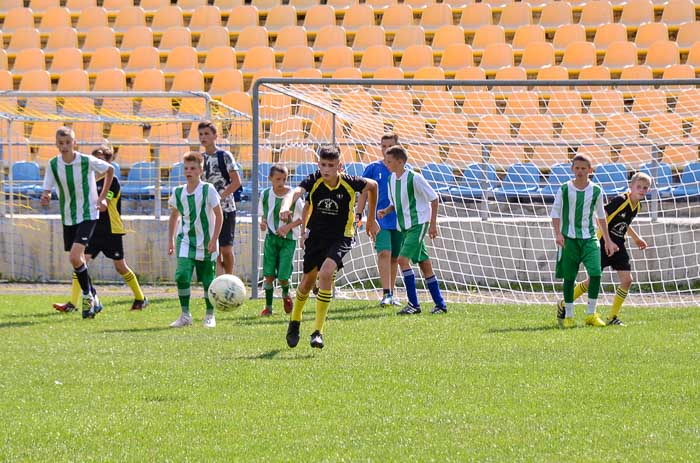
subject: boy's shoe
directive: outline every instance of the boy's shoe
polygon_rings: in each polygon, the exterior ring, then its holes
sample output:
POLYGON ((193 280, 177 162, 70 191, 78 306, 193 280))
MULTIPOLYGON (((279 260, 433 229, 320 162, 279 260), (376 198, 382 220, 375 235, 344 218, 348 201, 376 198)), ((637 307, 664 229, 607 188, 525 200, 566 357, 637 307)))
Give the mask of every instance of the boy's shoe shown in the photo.
POLYGON ((70 302, 68 302, 64 304, 56 303, 53 304, 53 308, 58 311, 67 313, 72 312, 76 310, 76 307, 70 302))
POLYGON ((282 298, 283 302, 283 307, 286 314, 290 314, 292 312, 293 306, 293 302, 290 296, 289 295, 287 296, 282 298))
POLYGON ((99 313, 103 310, 103 306, 101 303, 97 294, 93 294, 94 303, 93 306, 93 310, 94 314, 93 316, 99 313))
POLYGON ((300 321, 293 321, 293 320, 289 322, 286 338, 287 343, 290 348, 294 348, 298 345, 300 338, 300 321))
POLYGON ((182 312, 178 319, 174 322, 170 324, 170 327, 174 327, 176 328, 188 326, 192 325, 192 318, 191 314, 182 312))
POLYGON ((317 330, 311 334, 310 339, 310 345, 312 348, 316 348, 323 349, 324 345, 323 337, 321 333, 317 330))
POLYGON ((447 307, 440 307, 436 306, 431 310, 431 314, 440 314, 447 313, 447 307))
POLYGON ((83 295, 82 300, 82 319, 93 318, 95 317, 95 312, 94 308, 95 306, 95 302, 92 296, 90 295, 87 296, 83 295))
POLYGON ((422 312, 421 311, 420 307, 413 306, 410 302, 403 308, 403 309, 397 312, 397 315, 408 315, 419 314, 422 312))
POLYGON ((389 294, 384 294, 380 302, 380 307, 384 307, 394 305, 392 304, 393 300, 393 297, 389 294))
POLYGON ((605 322, 601 319, 598 313, 596 312, 597 313, 590 314, 586 316, 585 320, 585 324, 591 326, 598 327, 602 327, 606 326, 605 322))
POLYGON ((147 298, 143 297, 145 298, 142 300, 134 300, 130 309, 130 311, 139 311, 143 309, 148 306, 148 302, 147 298))
POLYGON ((623 326, 627 326, 616 316, 607 319, 607 325, 623 326))
POLYGON ((213 313, 211 314, 206 314, 203 321, 203 326, 206 328, 212 328, 216 327, 216 322, 214 314, 213 313))
POLYGON ((564 318, 562 323, 561 326, 562 328, 566 329, 575 327, 575 325, 573 317, 567 317, 565 318, 564 318))
POLYGON ((558 324, 560 328, 564 328, 565 310, 565 305, 564 300, 560 300, 557 304, 557 311, 556 315, 558 324))
POLYGON ((266 307, 260 312, 259 316, 262 317, 264 317, 271 316, 273 313, 271 308, 266 307))

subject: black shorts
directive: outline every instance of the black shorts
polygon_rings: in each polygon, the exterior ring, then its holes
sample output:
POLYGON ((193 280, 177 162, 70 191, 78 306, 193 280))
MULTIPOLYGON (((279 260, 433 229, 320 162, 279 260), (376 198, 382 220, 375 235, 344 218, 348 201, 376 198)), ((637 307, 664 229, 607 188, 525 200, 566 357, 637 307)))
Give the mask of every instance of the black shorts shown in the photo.
POLYGON ((625 246, 618 243, 619 250, 611 256, 609 256, 605 253, 604 242, 601 241, 601 268, 603 269, 609 266, 614 270, 619 271, 631 271, 630 259, 625 246))
POLYGON ((316 268, 320 269, 326 258, 331 258, 337 265, 337 269, 342 269, 343 265, 342 258, 352 249, 352 238, 342 237, 336 240, 331 240, 323 237, 315 238, 311 236, 305 240, 303 267, 303 272, 308 273, 316 268))
POLYGON ((223 212, 223 219, 222 228, 218 240, 220 247, 225 246, 232 246, 234 241, 236 211, 229 212, 223 212))
POLYGON ((101 251, 107 258, 114 260, 119 260, 124 259, 123 240, 123 235, 119 234, 109 234, 105 235, 95 235, 90 241, 85 251, 85 255, 90 255, 93 259, 97 257, 101 251))
POLYGON ((87 220, 75 225, 63 225, 64 250, 68 252, 71 250, 73 244, 75 243, 87 246, 94 232, 97 220, 87 220))

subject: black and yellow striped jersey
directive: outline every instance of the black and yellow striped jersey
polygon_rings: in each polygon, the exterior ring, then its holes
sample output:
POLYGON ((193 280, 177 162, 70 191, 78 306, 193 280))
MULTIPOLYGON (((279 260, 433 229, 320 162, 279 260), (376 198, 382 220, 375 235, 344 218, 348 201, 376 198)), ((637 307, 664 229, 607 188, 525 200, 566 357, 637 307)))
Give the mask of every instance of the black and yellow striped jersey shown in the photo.
MULTIPOLYGON (((107 210, 103 212, 101 210, 95 229, 95 234, 104 236, 110 234, 124 235, 126 232, 121 217, 121 184, 115 175, 110 187, 110 192, 107 197, 109 200, 107 210)), ((101 194, 104 184, 104 176, 96 181, 98 195, 101 194)))
POLYGON ((605 205, 605 209, 607 217, 608 230, 611 238, 618 246, 624 246, 625 242, 625 238, 628 228, 640 210, 641 206, 641 201, 633 207, 630 199, 629 192, 616 196, 605 205))

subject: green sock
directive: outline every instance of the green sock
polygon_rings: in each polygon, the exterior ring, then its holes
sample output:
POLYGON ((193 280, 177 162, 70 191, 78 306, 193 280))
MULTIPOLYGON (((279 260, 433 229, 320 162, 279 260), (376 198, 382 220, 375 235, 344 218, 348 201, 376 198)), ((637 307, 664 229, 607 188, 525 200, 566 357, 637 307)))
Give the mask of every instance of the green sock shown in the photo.
POLYGON ((181 308, 183 313, 189 313, 190 292, 190 288, 189 287, 185 288, 178 288, 178 295, 181 308))
POLYGON ((591 299, 597 299, 599 294, 600 288, 601 278, 599 275, 594 277, 589 277, 588 298, 591 299))
POLYGON ((282 296, 284 297, 288 297, 289 295, 290 286, 288 282, 284 284, 282 284, 280 285, 282 289, 282 296))
POLYGON ((272 283, 268 283, 266 282, 262 284, 265 292, 265 307, 271 309, 272 307, 273 297, 274 287, 272 283))

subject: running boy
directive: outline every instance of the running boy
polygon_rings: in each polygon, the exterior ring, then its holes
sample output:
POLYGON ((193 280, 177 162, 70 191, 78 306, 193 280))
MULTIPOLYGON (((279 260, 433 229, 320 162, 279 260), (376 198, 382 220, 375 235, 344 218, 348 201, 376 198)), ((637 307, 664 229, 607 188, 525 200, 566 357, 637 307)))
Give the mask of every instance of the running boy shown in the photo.
POLYGON ((377 192, 377 184, 372 180, 340 173, 340 152, 336 146, 326 145, 319 148, 318 171, 308 176, 294 190, 293 194, 286 197, 280 208, 280 220, 289 222, 291 218, 290 207, 307 192, 310 211, 307 226, 309 234, 304 247, 303 277, 298 287, 286 338, 289 347, 296 347, 300 338, 300 325, 304 305, 317 277, 319 278, 319 290, 316 301, 316 315, 314 329, 310 339, 310 345, 314 348, 324 348, 324 343, 322 334, 327 311, 332 297, 332 288, 336 271, 343 267, 343 257, 350 251, 354 234, 354 214, 356 193, 367 190, 369 194, 369 208, 367 224, 367 233, 374 240, 378 226, 375 219, 377 192))
POLYGON ((592 161, 587 155, 577 154, 572 160, 573 179, 563 184, 557 192, 550 216, 552 220, 556 244, 559 248, 556 266, 556 278, 563 278, 564 316, 558 320, 560 328, 570 328, 574 326, 574 287, 580 264, 584 264, 589 278, 587 315, 585 319, 585 324, 598 327, 606 325, 596 311, 597 299, 599 293, 601 277, 601 254, 594 224, 596 220, 604 243, 605 254, 611 256, 619 249, 611 239, 608 231, 603 204, 602 189, 588 178, 592 171, 592 161))
POLYGON ((405 168, 408 157, 405 149, 399 145, 388 148, 385 154, 385 162, 391 173, 388 186, 390 205, 377 213, 380 218, 396 211, 398 228, 402 233, 403 240, 398 256, 398 264, 402 272, 408 300, 407 305, 396 314, 401 315, 409 315, 422 313, 417 293, 415 275, 411 267, 411 262, 418 264, 435 305, 431 313, 438 314, 447 312, 446 304, 441 294, 437 277, 434 273, 425 243, 426 232, 434 240, 438 235, 437 221, 438 205, 438 195, 421 175, 405 168))
POLYGON ((207 296, 208 288, 215 277, 218 240, 223 220, 219 197, 213 185, 202 181, 202 156, 196 152, 190 152, 183 157, 183 166, 186 183, 175 188, 168 202, 171 212, 169 220, 169 256, 176 252, 177 266, 175 277, 182 314, 170 327, 184 327, 192 324, 192 317, 190 313, 190 290, 193 271, 196 269, 198 280, 203 284, 206 308, 206 314, 203 321, 204 327, 212 328, 216 326, 213 306, 207 296), (175 233, 179 216, 182 218, 176 242, 175 233))
MULTIPOLYGON (((640 210, 642 200, 648 192, 651 186, 652 180, 647 174, 639 172, 633 175, 630 181, 630 191, 613 198, 605 207, 607 225, 611 239, 618 246, 619 250, 610 256, 601 251, 601 266, 603 270, 609 266, 617 272, 619 283, 613 301, 610 313, 607 318, 607 325, 625 326, 618 317, 619 313, 633 281, 631 270, 630 258, 625 246, 625 236, 627 232, 641 251, 647 248, 647 243, 631 227, 632 222, 640 210)), ((574 290, 574 301, 589 289, 589 279, 577 284, 574 290)), ((557 318, 564 319, 564 301, 560 301, 557 318)), ((600 238, 600 231, 597 236, 600 238)))
POLYGON ((84 253, 94 231, 100 211, 106 210, 107 206, 106 198, 113 179, 114 169, 109 163, 75 150, 75 135, 71 128, 61 127, 56 131, 56 144, 60 154, 50 160, 46 170, 40 202, 42 206, 48 206, 51 198, 51 191, 54 186, 58 189, 59 206, 63 225, 64 251, 69 252, 69 259, 82 292, 82 318, 93 318, 102 308, 90 279, 84 253), (98 194, 94 172, 105 173, 102 191, 98 194))
POLYGON ((275 164, 270 167, 269 176, 271 186, 263 190, 260 195, 259 209, 262 217, 260 227, 262 232, 267 231, 264 244, 263 271, 264 281, 263 286, 265 293, 265 306, 259 316, 272 316, 272 304, 275 278, 277 278, 282 289, 282 294, 285 313, 291 313, 293 305, 289 292, 290 287, 289 282, 292 273, 294 256, 296 245, 301 233, 302 215, 304 204, 301 198, 292 204, 290 211, 293 217, 292 222, 285 223, 280 220, 279 215, 280 208, 285 197, 293 194, 292 190, 286 183, 288 171, 284 165, 275 164))
MULTIPOLYGON (((130 310, 134 311, 141 310, 147 306, 148 302, 142 291, 136 276, 126 263, 124 256, 123 237, 126 232, 121 217, 121 188, 119 178, 114 176, 106 197, 107 203, 107 209, 99 214, 94 233, 85 251, 86 263, 97 257, 101 251, 107 258, 112 259, 115 269, 123 278, 133 292, 134 300, 130 310)), ((74 272, 73 277, 71 300, 65 304, 52 304, 55 309, 62 312, 72 312, 77 306, 80 295, 80 286, 74 272)), ((109 146, 103 145, 91 152, 93 156, 111 164, 114 158, 114 154, 109 146)), ((96 180, 97 191, 100 195, 104 187, 104 175, 96 180)))

